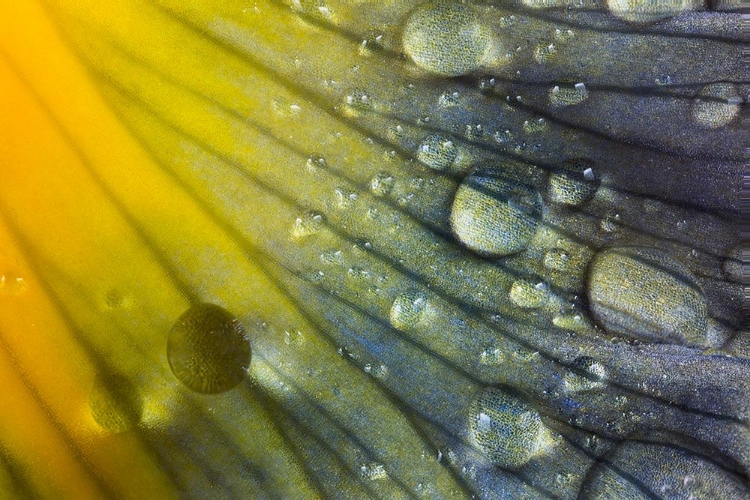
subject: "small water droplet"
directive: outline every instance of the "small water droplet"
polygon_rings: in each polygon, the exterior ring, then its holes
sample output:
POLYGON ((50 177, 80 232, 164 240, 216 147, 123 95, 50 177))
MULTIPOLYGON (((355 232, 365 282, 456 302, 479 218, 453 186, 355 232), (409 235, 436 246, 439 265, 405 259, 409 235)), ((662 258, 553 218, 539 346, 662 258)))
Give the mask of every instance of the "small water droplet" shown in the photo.
POLYGON ((308 212, 296 218, 291 231, 291 234, 294 239, 301 239, 312 235, 318 232, 322 227, 324 219, 321 214, 314 212, 308 212))
POLYGON ((417 152, 417 158, 420 162, 433 169, 441 171, 450 167, 453 163, 458 153, 458 149, 456 144, 450 137, 436 133, 425 138, 419 146, 417 152))
POLYGON ((24 278, 9 273, 0 276, 0 296, 17 296, 23 293, 27 289, 28 285, 24 278))
POLYGON ((307 159, 305 163, 305 168, 309 171, 314 173, 322 169, 327 168, 327 163, 324 157, 320 154, 312 153, 307 159))
POLYGON ((403 331, 408 330, 416 326, 420 320, 424 309, 426 305, 426 299, 419 293, 415 291, 410 291, 397 296, 393 303, 390 312, 390 321, 393 327, 403 331))

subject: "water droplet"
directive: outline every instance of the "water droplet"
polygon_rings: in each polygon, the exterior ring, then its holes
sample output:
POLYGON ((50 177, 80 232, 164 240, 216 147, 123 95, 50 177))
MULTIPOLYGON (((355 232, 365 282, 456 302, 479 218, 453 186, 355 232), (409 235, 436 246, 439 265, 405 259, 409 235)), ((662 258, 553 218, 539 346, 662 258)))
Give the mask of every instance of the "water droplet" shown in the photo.
POLYGON ((315 212, 308 212, 297 218, 296 219, 291 231, 291 234, 294 239, 301 239, 312 235, 316 233, 321 229, 324 220, 323 216, 315 212))
POLYGON ((142 403, 139 394, 134 385, 124 376, 113 374, 97 377, 89 394, 88 403, 92 416, 99 426, 108 431, 114 433, 126 432, 136 426, 141 421, 142 403))
POLYGON ((707 128, 718 128, 727 125, 739 115, 742 101, 736 88, 733 84, 727 83, 716 83, 705 86, 700 90, 696 99, 693 104, 692 113, 693 119, 701 126, 707 128))
POLYGON ((459 102, 459 92, 445 92, 438 98, 438 105, 442 108, 449 108, 457 106, 459 102))
POLYGON ((389 477, 383 465, 378 463, 372 462, 368 463, 364 464, 360 467, 361 475, 362 479, 371 480, 371 481, 385 479, 389 477))
POLYGON ((302 332, 298 330, 291 332, 285 329, 284 336, 284 341, 286 345, 297 347, 301 346, 304 342, 304 336, 302 332))
POLYGON ((365 92, 361 90, 355 90, 346 96, 345 103, 348 110, 353 111, 357 111, 368 110, 373 107, 373 103, 371 97, 365 92))
POLYGON ((600 184, 600 180, 596 176, 594 172, 595 165, 592 161, 585 159, 571 159, 562 164, 559 168, 554 170, 550 176, 548 188, 549 198, 553 202, 576 206, 579 206, 583 204, 594 196, 600 184))
POLYGON ((359 195, 355 192, 347 190, 343 188, 336 188, 335 191, 336 200, 336 204, 338 208, 345 209, 351 208, 358 199, 359 195))
POLYGON ((419 322, 426 304, 426 299, 419 293, 415 291, 410 291, 396 297, 392 305, 390 312, 390 321, 393 327, 399 330, 406 331, 416 326, 419 322))
POLYGON ((588 92, 584 85, 580 84, 583 87, 579 88, 577 84, 575 88, 554 86, 548 93, 548 98, 551 106, 558 107, 570 106, 580 104, 588 98, 588 92))
POLYGON ((708 315, 706 299, 696 280, 686 268, 664 252, 654 248, 635 246, 623 246, 600 251, 592 260, 589 273, 588 294, 592 315, 608 332, 648 341, 671 343, 705 345, 708 315))
POLYGON ((480 172, 469 175, 461 184, 456 193, 452 207, 450 221, 453 231, 458 239, 469 248, 481 254, 493 256, 505 255, 524 250, 536 232, 538 221, 541 217, 542 201, 537 191, 523 184, 506 178, 494 172, 480 172))
POLYGON ((370 183, 370 187, 371 191, 374 195, 382 197, 387 196, 391 193, 395 184, 395 178, 387 173, 381 172, 373 177, 370 183))
POLYGON ((468 74, 478 69, 491 51, 493 42, 490 32, 482 23, 477 13, 469 6, 453 3, 426 3, 417 7, 411 14, 405 26, 403 34, 403 47, 408 56, 420 67, 432 73, 448 76, 456 76, 468 74))
POLYGON ((469 411, 471 437, 475 444, 489 459, 494 465, 513 470, 520 468, 536 455, 542 452, 552 444, 551 434, 542 421, 539 413, 524 400, 507 391, 496 388, 488 388, 483 391, 472 404, 469 411))
POLYGON ((192 306, 177 319, 168 336, 167 353, 169 364, 175 377, 193 391, 209 394, 225 392, 242 382, 246 377, 251 358, 250 343, 244 328, 237 318, 224 309, 216 305, 207 303, 200 303, 192 306))
POLYGON ((23 293, 28 287, 26 280, 24 278, 11 274, 3 274, 0 278, 0 296, 17 296, 23 293))
POLYGON ((309 171, 313 173, 317 172, 321 169, 327 168, 327 163, 324 157, 318 154, 313 153, 309 156, 305 163, 305 168, 309 171))
POLYGON ((532 133, 544 131, 547 127, 546 121, 543 117, 535 120, 528 120, 524 121, 523 128, 526 133, 532 133))
POLYGON ((574 360, 572 364, 575 371, 570 371, 566 373, 563 379, 565 390, 573 392, 580 392, 595 389, 603 386, 607 376, 606 368, 594 358, 587 356, 579 356, 574 360))
POLYGON ((545 267, 552 270, 559 271, 564 271, 569 270, 571 263, 570 255, 565 250, 557 248, 546 251, 543 261, 545 267))
POLYGON ((330 20, 333 16, 332 12, 329 8, 324 0, 290 0, 294 9, 305 14, 316 18, 320 18, 330 20))
POLYGON ((519 280, 514 282, 511 288, 509 296, 511 301, 519 307, 528 309, 541 307, 547 302, 548 298, 547 287, 542 283, 535 285, 527 281, 519 280))
POLYGON ((703 0, 607 0, 607 5, 610 11, 616 16, 627 21, 647 23, 656 21, 677 15, 685 11, 698 9, 702 6, 703 0))
POLYGON ((417 159, 422 163, 435 170, 441 171, 450 167, 456 158, 458 152, 458 148, 453 140, 446 136, 437 134, 426 137, 419 146, 417 152, 417 159))
POLYGON ((556 56, 557 50, 553 43, 540 43, 534 50, 534 60, 538 63, 542 64, 550 61, 556 56))

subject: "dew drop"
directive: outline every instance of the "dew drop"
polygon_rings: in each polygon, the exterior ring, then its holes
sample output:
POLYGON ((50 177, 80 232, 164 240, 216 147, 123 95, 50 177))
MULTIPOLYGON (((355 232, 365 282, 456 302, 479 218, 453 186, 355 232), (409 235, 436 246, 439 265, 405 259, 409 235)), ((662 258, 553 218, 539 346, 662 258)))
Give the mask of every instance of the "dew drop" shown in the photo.
POLYGON ((577 84, 574 88, 554 86, 548 93, 548 98, 551 106, 556 107, 562 107, 580 104, 588 98, 588 92, 585 85, 581 84, 580 89, 577 84))
POLYGON ((393 303, 390 312, 390 321, 392 326, 398 330, 405 331, 415 327, 420 320, 427 301, 422 295, 415 291, 410 291, 397 296, 393 303))
POLYGON ((549 198, 552 202, 576 206, 580 206, 592 198, 595 194, 601 182, 594 173, 595 164, 591 161, 586 159, 572 159, 565 162, 550 175, 548 189, 549 198))
POLYGON ((541 64, 546 63, 550 61, 554 58, 557 53, 557 49, 553 43, 541 43, 534 49, 534 53, 533 57, 536 62, 541 64))
POLYGON ((26 280, 22 277, 11 274, 3 274, 0 278, 0 296, 4 296, 8 297, 13 296, 17 296, 23 293, 28 287, 26 280))
POLYGON ((707 301, 697 282, 686 267, 664 252, 655 248, 636 246, 621 246, 600 251, 591 262, 589 273, 588 296, 592 315, 608 332, 648 341, 671 343, 705 345, 708 317, 707 301))
POLYGON ((206 303, 200 303, 192 306, 177 319, 168 336, 167 349, 168 361, 174 375, 188 388, 199 393, 212 394, 224 392, 240 384, 246 377, 251 358, 251 346, 243 326, 235 316, 217 305, 206 303))
POLYGON ((519 307, 527 309, 538 308, 544 305, 548 299, 547 287, 542 283, 535 285, 527 281, 521 280, 513 282, 509 295, 510 300, 519 307))
POLYGON ((323 216, 315 212, 308 212, 295 219, 295 221, 291 231, 291 234, 294 239, 301 239, 312 235, 318 232, 321 228, 323 224, 323 216))
POLYGON ((511 254, 525 249, 536 231, 542 208, 541 198, 538 192, 521 183, 505 178, 494 172, 481 172, 469 175, 461 184, 456 193, 451 210, 450 221, 454 233, 461 242, 471 249, 483 255, 496 256, 511 254))
POLYGON ((733 84, 725 83, 715 83, 703 87, 699 92, 697 98, 694 102, 692 112, 692 116, 696 123, 705 128, 718 128, 727 125, 739 115, 742 101, 736 88, 733 84))
POLYGON ((454 162, 458 153, 458 149, 454 141, 450 138, 443 135, 436 134, 426 137, 419 146, 417 152, 417 158, 420 162, 433 169, 440 171, 448 169, 454 162))
POLYGON ((627 21, 645 23, 654 22, 674 16, 686 11, 699 9, 703 4, 703 0, 607 0, 607 5, 612 14, 627 21))
POLYGON ((487 388, 472 403, 469 413, 471 437, 475 444, 489 459, 494 465, 513 470, 518 469, 524 465, 533 457, 548 448, 552 441, 550 433, 542 421, 539 413, 525 401, 510 392, 495 388, 487 388))
POLYGON ((582 392, 598 388, 603 386, 603 382, 607 377, 607 372, 605 367, 595 359, 589 356, 578 356, 572 363, 574 369, 581 373, 574 371, 567 372, 563 379, 564 386, 567 391, 576 392, 582 392))
POLYGON ((482 23, 477 13, 470 7, 455 3, 434 2, 420 5, 411 14, 406 23, 403 34, 403 47, 408 56, 420 67, 432 73, 447 76, 456 76, 468 74, 478 69, 492 48, 492 39, 489 31, 482 23))

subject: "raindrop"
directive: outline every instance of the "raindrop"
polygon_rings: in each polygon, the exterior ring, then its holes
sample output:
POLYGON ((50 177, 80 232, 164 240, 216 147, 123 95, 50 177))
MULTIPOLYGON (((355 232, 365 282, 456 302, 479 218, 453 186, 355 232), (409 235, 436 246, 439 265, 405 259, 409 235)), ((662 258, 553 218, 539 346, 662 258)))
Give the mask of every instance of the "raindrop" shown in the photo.
POLYGON ((571 159, 562 164, 559 168, 555 169, 550 176, 548 189, 549 199, 554 202, 568 205, 579 206, 583 204, 594 196, 600 184, 600 182, 594 172, 595 165, 592 161, 584 159, 571 159))
POLYGON ((322 227, 324 219, 322 215, 315 212, 308 212, 296 218, 293 226, 291 232, 292 237, 296 239, 304 238, 312 235, 318 232, 322 227))
POLYGON ((489 459, 494 465, 513 470, 518 469, 527 463, 531 458, 549 448, 552 442, 550 433, 542 421, 538 412, 522 399, 507 391, 496 388, 488 388, 483 391, 472 404, 469 411, 471 437, 475 444, 489 459))
POLYGON ((708 128, 718 128, 727 125, 738 116, 741 108, 741 100, 736 88, 733 84, 725 83, 715 83, 703 87, 698 94, 697 98, 694 102, 692 112, 693 119, 701 126, 708 128))
POLYGON ((387 173, 380 172, 371 179, 370 188, 373 194, 381 197, 388 196, 392 191, 395 184, 395 178, 387 173))
POLYGON ((177 319, 168 336, 167 349, 168 361, 174 375, 188 388, 199 393, 212 394, 224 392, 236 386, 246 378, 251 358, 251 346, 243 326, 235 316, 217 305, 206 303, 200 303, 192 306, 177 319))
POLYGON ((390 321, 392 326, 397 329, 403 331, 408 330, 416 326, 420 320, 427 301, 422 295, 415 291, 410 291, 397 296, 393 303, 390 312, 390 321))
POLYGON ((542 208, 541 197, 537 191, 523 184, 503 177, 495 172, 473 173, 463 181, 457 190, 451 210, 450 223, 457 238, 469 248, 483 255, 496 256, 511 254, 525 249, 536 231, 542 208))
POLYGON ((403 47, 408 56, 420 67, 430 72, 447 76, 456 76, 468 74, 478 69, 492 48, 492 40, 490 32, 482 23, 478 15, 470 6, 453 3, 434 2, 420 5, 411 14, 403 31, 403 47))
POLYGON ((590 266, 588 286, 588 296, 592 314, 605 330, 612 333, 648 341, 671 343, 705 345, 708 317, 707 301, 699 285, 686 267, 664 252, 655 248, 636 246, 623 246, 600 251, 594 258, 590 266))
POLYGON ((435 134, 425 138, 419 146, 417 152, 417 159, 422 163, 435 170, 441 171, 447 169, 452 165, 456 158, 458 151, 456 144, 452 139, 443 135, 435 134))

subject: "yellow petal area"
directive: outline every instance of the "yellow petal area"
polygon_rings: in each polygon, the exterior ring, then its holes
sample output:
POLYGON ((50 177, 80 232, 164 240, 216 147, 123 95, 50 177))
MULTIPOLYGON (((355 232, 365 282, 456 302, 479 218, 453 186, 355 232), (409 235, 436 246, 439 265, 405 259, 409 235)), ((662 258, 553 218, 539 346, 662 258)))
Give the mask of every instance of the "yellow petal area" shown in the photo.
MULTIPOLYGON (((426 70, 401 55, 400 31, 416 2, 51 0, 3 3, 0 7, 0 373, 0 496, 58 498, 503 498, 597 498, 620 490, 657 498, 665 493, 649 482, 651 464, 660 470, 659 480, 692 495, 745 495, 750 454, 747 335, 736 333, 738 284, 720 269, 735 243, 738 215, 724 185, 741 163, 729 143, 739 134, 735 115, 710 130, 696 123, 674 132, 675 116, 689 116, 696 81, 738 80, 741 72, 724 54, 734 46, 732 13, 714 19, 689 12, 690 22, 639 35, 601 13, 559 23, 540 14, 469 4, 465 9, 492 46, 479 66, 499 80, 472 73, 454 81, 426 70), (585 306, 587 264, 600 248, 623 241, 658 246, 686 265, 692 295, 709 304, 690 345, 639 344, 596 327, 585 306), (476 169, 503 166, 507 183, 541 191, 557 164, 592 166, 597 177, 580 210, 547 203, 524 241, 524 252, 499 260, 469 250, 451 233, 450 210, 461 179, 476 169), (167 334, 188 307, 205 302, 225 308, 243 324, 253 352, 246 380, 227 392, 209 395, 193 392, 172 374, 167 358, 167 334), (449 163, 436 170, 419 163, 421 150, 437 137, 451 148, 449 163), (574 88, 584 74, 587 99, 564 107, 548 103, 553 88, 574 88), (647 105, 613 118, 614 96, 643 98, 647 105), (645 86, 664 74, 687 85, 669 95, 645 86), (695 69, 662 55, 667 49, 696 55, 695 69), (534 47, 554 44, 546 63, 533 59, 534 47), (518 301, 518 283, 544 300, 518 301), (626 47, 636 70, 617 60, 626 47), (633 459, 641 448, 649 452, 649 464, 633 459), (513 449, 522 459, 502 460, 513 449), (705 167, 705 184, 694 182, 705 167)), ((627 279, 636 326, 653 319, 627 279)), ((670 297, 673 309, 691 307, 679 297, 670 297)), ((492 231, 493 220, 472 230, 492 231)))

